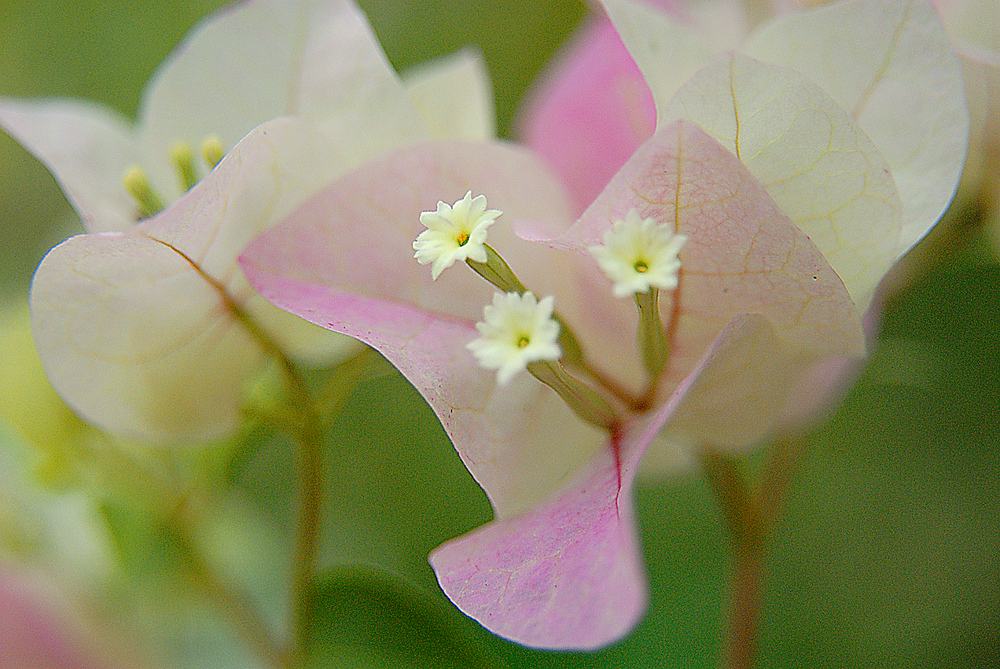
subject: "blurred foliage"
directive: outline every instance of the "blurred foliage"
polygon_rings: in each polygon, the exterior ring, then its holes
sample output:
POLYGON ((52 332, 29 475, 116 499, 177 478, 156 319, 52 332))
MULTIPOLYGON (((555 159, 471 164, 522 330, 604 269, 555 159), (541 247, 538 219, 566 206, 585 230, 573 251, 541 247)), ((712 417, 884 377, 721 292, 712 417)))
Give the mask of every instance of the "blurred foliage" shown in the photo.
MULTIPOLYGON (((990 667, 1000 665, 1000 382, 1000 271, 985 248, 975 211, 958 210, 952 227, 918 250, 889 302, 872 359, 840 409, 816 430, 772 550, 760 666, 990 667)), ((526 649, 493 637, 455 610, 438 590, 426 558, 432 548, 490 519, 489 502, 458 459, 430 410, 397 373, 361 382, 327 432, 327 490, 321 540, 321 565, 330 570, 315 591, 318 666, 475 666, 480 659, 509 667, 716 667, 728 576, 728 541, 709 490, 698 476, 639 486, 637 504, 652 585, 650 613, 632 636, 596 654, 556 653, 526 649)), ((196 19, 224 3, 217 0, 127 2, 123 0, 4 0, 0 7, 0 96, 84 96, 134 115, 143 82, 196 19)), ((297 464, 293 445, 263 421, 248 430, 230 488, 210 485, 225 467, 208 450, 156 461, 165 481, 196 511, 200 529, 193 538, 218 569, 274 621, 282 621, 297 464)), ((42 379, 29 340, 23 303, 32 270, 47 248, 78 228, 51 177, 8 137, 0 134, 0 285, 12 306, 0 332, 0 407, 16 438, 69 458, 74 451, 61 445, 94 437, 58 403, 42 379)), ((127 505, 138 477, 103 492, 102 510, 131 582, 107 582, 92 610, 129 614, 128 627, 147 635, 150 647, 171 657, 173 666, 246 666, 251 660, 225 622, 202 602, 176 539, 155 507, 127 505)), ((485 53, 498 95, 499 129, 507 133, 515 106, 531 80, 585 10, 576 0, 447 2, 363 1, 393 65, 400 69, 471 44, 485 53)), ((8 485, 0 496, 4 532, 33 508, 32 527, 54 526, 59 518, 39 512, 38 493, 21 495, 8 485)), ((43 530, 3 542, 12 555, 39 554, 43 530)), ((2 457, 0 468, 20 467, 21 458, 2 457)), ((6 435, 0 448, 13 449, 6 435)))
POLYGON ((483 668, 497 666, 478 648, 473 646, 444 606, 404 580, 374 570, 351 567, 329 572, 320 578, 311 596, 312 634, 315 643, 309 650, 310 666, 321 667, 341 666, 364 667, 431 667, 437 669, 483 668))

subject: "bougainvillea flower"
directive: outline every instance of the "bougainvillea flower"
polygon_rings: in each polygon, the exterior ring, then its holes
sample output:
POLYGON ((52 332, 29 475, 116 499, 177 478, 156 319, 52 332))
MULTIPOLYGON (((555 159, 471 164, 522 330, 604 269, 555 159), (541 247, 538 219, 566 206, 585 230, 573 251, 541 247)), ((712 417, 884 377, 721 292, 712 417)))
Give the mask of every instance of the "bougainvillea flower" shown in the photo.
POLYGON ((741 449, 761 438, 785 402, 789 387, 804 367, 821 358, 862 355, 864 344, 858 313, 842 283, 813 244, 781 212, 736 157, 690 123, 664 126, 632 159, 575 225, 564 194, 531 155, 502 145, 429 144, 403 150, 359 168, 322 191, 287 220, 249 245, 241 261, 246 275, 267 299, 308 319, 371 344, 403 372, 434 408, 467 466, 491 498, 497 519, 478 531, 441 547, 431 558, 443 589, 463 610, 499 634, 530 645, 564 648, 592 648, 609 643, 629 630, 644 610, 646 585, 637 543, 630 492, 636 465, 656 433, 668 421, 694 441, 728 449, 741 449), (613 297, 611 284, 587 249, 601 243, 605 231, 635 207, 644 218, 657 218, 688 238, 681 255, 683 277, 671 303, 671 355, 659 389, 646 407, 621 411, 621 423, 605 433, 578 418, 553 392, 524 373, 498 386, 494 371, 481 367, 466 345, 480 336, 475 324, 494 291, 467 268, 453 267, 436 279, 409 256, 412 240, 420 231, 419 216, 438 200, 455 201, 472 188, 504 214, 490 229, 490 241, 538 295, 554 296, 556 309, 573 328, 596 366, 630 389, 641 387, 643 368, 633 345, 637 317, 628 301, 613 297), (518 238, 505 218, 530 238, 545 230, 551 238, 544 242, 518 238), (704 421, 707 414, 730 416, 730 421, 704 421))
POLYGON ((32 323, 39 353, 56 391, 82 416, 109 431, 154 440, 202 439, 229 432, 237 423, 243 398, 243 381, 260 368, 271 342, 301 360, 330 363, 354 350, 357 344, 293 318, 253 296, 234 261, 246 243, 322 183, 387 149, 443 135, 482 139, 492 134, 492 108, 480 61, 465 53, 415 73, 405 85, 392 70, 360 10, 345 0, 286 2, 258 0, 218 13, 202 24, 157 72, 143 99, 139 122, 134 128, 105 109, 78 102, 0 102, 0 124, 50 167, 91 234, 71 238, 51 251, 36 271, 31 294, 32 323), (132 172, 167 208, 147 219, 121 181, 132 163, 132 172), (259 130, 237 143, 258 124, 280 115, 298 119, 259 130), (248 328, 242 316, 250 312, 263 329, 248 328), (193 155, 207 137, 206 164, 193 155), (428 90, 436 91, 438 105, 427 105, 428 90))
MULTIPOLYGON (((863 357, 866 347, 861 315, 880 276, 913 240, 906 216, 929 228, 936 216, 924 195, 903 203, 889 161, 857 122, 858 104, 847 111, 820 87, 794 70, 731 53, 678 86, 677 108, 694 107, 702 90, 711 106, 724 79, 734 134, 699 108, 696 115, 708 131, 685 119, 661 123, 576 222, 567 196, 532 155, 503 145, 440 143, 411 147, 364 165, 325 188, 279 226, 258 238, 245 251, 240 263, 252 284, 271 302, 324 327, 359 338, 383 353, 425 397, 494 507, 494 521, 437 549, 430 558, 443 590, 462 610, 499 635, 536 647, 590 649, 610 643, 630 630, 645 609, 646 587, 630 496, 636 469, 662 439, 736 453, 763 441, 802 401, 815 370, 863 357), (560 327, 571 328, 583 352, 575 363, 564 350, 567 370, 580 369, 604 404, 589 416, 571 405, 580 397, 535 373, 513 372, 503 385, 467 348, 482 332, 475 325, 496 291, 481 277, 495 276, 508 262, 530 294, 552 299, 560 327), (649 373, 635 306, 614 295, 614 286, 591 253, 616 221, 653 219, 683 238, 677 288, 665 290, 657 314, 666 324, 663 372, 649 373), (421 214, 442 203, 457 202, 471 190, 503 214, 489 229, 489 246, 501 261, 448 268, 435 279, 411 257, 421 214)), ((875 59, 868 50, 845 78, 870 83, 866 102, 932 116, 898 124, 942 134, 947 166, 961 160, 962 149, 950 140, 963 132, 963 103, 937 100, 938 87, 953 91, 957 74, 949 51, 916 7, 883 50, 881 74, 866 69, 875 59), (929 50, 906 71, 895 49, 910 56, 913 35, 930 31, 929 50), (956 128, 932 121, 949 115, 956 128), (910 95, 922 89, 935 103, 910 95)), ((662 41, 653 16, 641 38, 650 53, 662 41)), ((880 142, 911 145, 910 137, 886 131, 880 142)), ((953 181, 934 191, 953 189, 957 174, 938 166, 934 174, 953 181)), ((904 171, 915 164, 894 146, 890 152, 904 171)), ((842 50, 856 38, 839 34, 842 50)))

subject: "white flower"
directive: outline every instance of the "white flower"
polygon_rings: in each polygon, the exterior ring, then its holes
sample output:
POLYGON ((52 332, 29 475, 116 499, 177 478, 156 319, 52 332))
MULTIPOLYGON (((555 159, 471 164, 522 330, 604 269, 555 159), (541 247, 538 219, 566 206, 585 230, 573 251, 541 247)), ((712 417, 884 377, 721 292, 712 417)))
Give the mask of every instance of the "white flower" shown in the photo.
POLYGON ((677 255, 687 240, 687 236, 674 234, 665 224, 657 224, 653 218, 642 219, 636 209, 631 208, 624 221, 618 220, 604 233, 604 245, 587 247, 589 251, 597 261, 604 272, 614 283, 613 293, 617 298, 648 291, 653 287, 663 289, 674 289, 678 283, 678 274, 681 264, 677 255))
POLYGON ((496 292, 493 299, 493 305, 484 307, 484 322, 477 322, 476 326, 482 336, 466 345, 485 369, 498 369, 497 382, 503 386, 518 372, 526 368, 529 363, 544 360, 556 360, 562 355, 557 342, 560 326, 552 317, 554 304, 553 296, 544 297, 539 303, 531 292, 507 294, 496 292))
POLYGON ((422 232, 413 243, 414 256, 420 264, 432 263, 432 277, 435 281, 443 270, 453 265, 456 261, 470 259, 483 263, 488 259, 484 246, 488 228, 502 212, 494 209, 487 209, 486 197, 482 195, 472 198, 470 189, 464 197, 451 206, 442 201, 438 202, 436 211, 421 212, 420 222, 429 229, 422 232))

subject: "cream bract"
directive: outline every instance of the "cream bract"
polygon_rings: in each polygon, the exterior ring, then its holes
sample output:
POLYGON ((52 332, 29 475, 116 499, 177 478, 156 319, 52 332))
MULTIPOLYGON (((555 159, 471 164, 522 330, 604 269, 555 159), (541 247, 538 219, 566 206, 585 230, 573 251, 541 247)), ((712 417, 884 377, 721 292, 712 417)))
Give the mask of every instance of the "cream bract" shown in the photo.
POLYGON ((493 125, 480 117, 490 110, 476 57, 467 53, 424 69, 411 85, 404 85, 389 65, 362 13, 347 0, 253 0, 219 12, 200 24, 158 70, 146 91, 135 126, 89 103, 0 100, 0 124, 51 168, 90 234, 70 238, 47 255, 36 273, 31 294, 32 322, 40 355, 56 391, 83 417, 109 431, 142 439, 170 441, 211 438, 231 431, 240 419, 243 385, 277 349, 309 364, 331 364, 358 350, 356 342, 335 336, 274 308, 253 294, 235 262, 243 246, 327 181, 392 148, 428 138, 447 119, 467 119, 455 133, 476 138, 493 125), (133 185, 145 179, 167 208, 142 221, 138 206, 122 183, 122 174, 134 164, 133 185), (427 86, 437 91, 453 108, 417 107, 427 86), (183 194, 181 183, 201 180, 183 194), (248 329, 246 314, 258 325, 248 329), (180 180, 178 166, 189 172, 180 180))

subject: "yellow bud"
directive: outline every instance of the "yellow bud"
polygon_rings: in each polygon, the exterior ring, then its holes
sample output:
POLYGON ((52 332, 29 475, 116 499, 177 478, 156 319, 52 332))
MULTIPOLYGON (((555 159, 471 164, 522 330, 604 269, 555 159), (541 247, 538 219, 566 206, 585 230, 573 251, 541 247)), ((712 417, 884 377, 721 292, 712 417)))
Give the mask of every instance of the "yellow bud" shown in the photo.
POLYGON ((205 137, 202 142, 201 147, 201 154, 206 163, 210 168, 214 168, 224 157, 226 153, 220 137, 214 134, 205 137))
POLYGON ((132 165, 123 173, 122 182, 125 189, 139 205, 139 220, 149 218, 164 209, 161 198, 152 188, 145 172, 137 165, 132 165))
POLYGON ((192 157, 192 148, 188 143, 178 142, 171 146, 170 153, 170 157, 177 171, 182 186, 182 190, 186 191, 193 187, 198 181, 194 169, 192 157))

